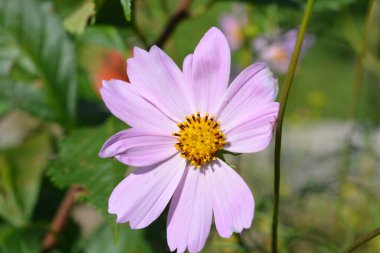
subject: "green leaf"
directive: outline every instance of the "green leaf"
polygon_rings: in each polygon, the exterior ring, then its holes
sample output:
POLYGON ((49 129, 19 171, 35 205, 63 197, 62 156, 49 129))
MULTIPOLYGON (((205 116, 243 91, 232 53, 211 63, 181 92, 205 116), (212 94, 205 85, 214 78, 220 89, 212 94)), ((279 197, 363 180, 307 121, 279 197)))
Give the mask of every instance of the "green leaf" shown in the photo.
POLYGON ((13 47, 12 43, 5 37, 0 37, 0 76, 6 75, 10 73, 13 65, 19 55, 19 53, 17 49, 13 47))
POLYGON ((27 140, 20 146, 13 149, 2 151, 0 154, 0 215, 6 220, 14 225, 20 226, 26 224, 30 218, 38 196, 43 170, 47 164, 51 150, 49 133, 45 132, 39 132, 34 136, 27 140))
POLYGON ((118 50, 122 52, 126 52, 127 48, 123 38, 120 32, 116 28, 112 26, 102 25, 98 26, 89 27, 82 35, 78 37, 78 47, 84 47, 80 49, 83 50, 90 45, 94 45, 107 48, 114 49, 118 50))
POLYGON ((16 80, 25 80, 26 76, 19 73, 28 72, 28 81, 32 80, 41 84, 40 90, 43 95, 44 99, 55 112, 55 119, 65 125, 69 125, 74 121, 76 102, 76 73, 75 50, 72 43, 65 32, 59 19, 52 13, 42 8, 41 3, 34 0, 0 0, 0 38, 5 39, 8 45, 17 50, 18 58, 12 58, 11 65, 7 56, 4 61, 0 56, 0 66, 13 66, 7 71, 0 71, 4 78, 16 80), (29 75, 34 73, 33 80, 29 75))
POLYGON ((84 253, 128 253, 136 252, 143 253, 149 253, 154 252, 150 247, 144 237, 144 230, 132 230, 126 225, 118 225, 118 234, 116 240, 109 226, 102 225, 89 239, 83 241, 80 248, 82 248, 84 253))
POLYGON ((41 252, 40 246, 41 242, 40 243, 42 231, 39 229, 33 228, 27 227, 29 228, 17 228, 7 225, 0 225, 0 252, 5 253, 37 253, 41 252))
POLYGON ((126 21, 131 21, 132 11, 132 0, 120 0, 121 4, 122 4, 123 10, 125 17, 128 20, 126 21))
POLYGON ((82 34, 84 31, 86 27, 88 21, 95 13, 95 3, 91 0, 87 0, 77 9, 69 16, 64 20, 63 24, 67 31, 74 34, 82 34))
POLYGON ((5 102, 9 108, 18 108, 22 110, 26 111, 33 115, 46 119, 54 120, 54 112, 47 102, 44 99, 43 95, 38 88, 38 84, 36 84, 0 78, 0 100, 5 101, 5 102))
POLYGON ((57 159, 51 162, 48 169, 48 174, 56 185, 62 188, 68 187, 72 185, 79 185, 83 187, 85 191, 82 199, 94 206, 105 214, 107 213, 108 199, 112 190, 118 182, 122 179, 125 174, 127 167, 119 162, 111 159, 102 159, 97 156, 103 144, 110 136, 127 127, 113 118, 111 120, 100 126, 93 128, 88 128, 77 130, 64 140, 61 146, 57 159))

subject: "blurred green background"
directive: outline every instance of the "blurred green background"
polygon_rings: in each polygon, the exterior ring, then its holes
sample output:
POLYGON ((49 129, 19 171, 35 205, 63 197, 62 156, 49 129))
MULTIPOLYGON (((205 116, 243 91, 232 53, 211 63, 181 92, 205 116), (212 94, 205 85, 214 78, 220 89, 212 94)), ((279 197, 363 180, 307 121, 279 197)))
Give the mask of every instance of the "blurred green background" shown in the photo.
MULTIPOLYGON (((57 253, 133 253, 169 252, 166 242, 166 212, 147 229, 131 231, 128 224, 116 225, 115 218, 107 213, 107 201, 112 189, 128 172, 130 168, 113 160, 101 160, 97 154, 106 138, 127 127, 110 114, 99 96, 100 81, 113 78, 126 80, 126 61, 135 46, 146 48, 158 41, 169 21, 182 1, 171 0, 0 0, 0 253, 30 253, 46 251, 57 253), (55 239, 53 243, 46 242, 46 236, 61 204, 66 198, 73 202, 66 211, 65 224, 60 232, 51 234, 55 239)), ((280 253, 328 253, 339 252, 357 237, 380 225, 380 147, 380 29, 380 2, 359 0, 317 0, 308 30, 314 41, 302 54, 289 99, 285 120, 282 159, 283 163, 280 214, 280 253), (358 97, 358 104, 352 108, 352 97, 358 97), (354 90, 355 83, 360 85, 359 92, 354 90)), ((220 27, 225 34, 239 40, 239 45, 232 53, 232 80, 244 67, 261 60, 259 51, 254 49, 253 42, 263 36, 273 42, 290 30, 298 27, 304 11, 305 0, 194 0, 173 31, 162 46, 181 68, 185 56, 193 51, 203 34, 212 26, 220 27), (232 34, 223 26, 222 18, 227 16, 236 23, 232 34)), ((252 228, 228 239, 221 239, 213 228, 203 252, 270 252, 270 234, 273 199, 273 146, 263 153, 228 158, 250 186, 257 202, 252 228)), ((380 239, 375 239, 357 251, 369 253, 380 252, 380 239)), ((278 78, 281 90, 284 72, 273 70, 278 78)))

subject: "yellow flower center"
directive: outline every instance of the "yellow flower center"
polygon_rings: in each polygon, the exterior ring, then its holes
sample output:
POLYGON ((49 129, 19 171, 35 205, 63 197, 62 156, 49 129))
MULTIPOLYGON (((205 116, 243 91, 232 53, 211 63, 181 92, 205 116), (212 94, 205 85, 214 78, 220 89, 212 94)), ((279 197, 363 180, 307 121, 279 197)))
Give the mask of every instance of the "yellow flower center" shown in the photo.
POLYGON ((190 117, 185 117, 185 121, 178 124, 179 129, 179 133, 173 133, 173 135, 178 137, 178 143, 175 144, 176 149, 181 152, 181 157, 186 158, 190 163, 198 168, 210 161, 215 160, 215 155, 217 151, 221 150, 226 143, 226 139, 225 136, 220 129, 220 122, 215 122, 213 117, 209 117, 209 113, 202 117, 198 111, 197 115, 192 114, 190 117))

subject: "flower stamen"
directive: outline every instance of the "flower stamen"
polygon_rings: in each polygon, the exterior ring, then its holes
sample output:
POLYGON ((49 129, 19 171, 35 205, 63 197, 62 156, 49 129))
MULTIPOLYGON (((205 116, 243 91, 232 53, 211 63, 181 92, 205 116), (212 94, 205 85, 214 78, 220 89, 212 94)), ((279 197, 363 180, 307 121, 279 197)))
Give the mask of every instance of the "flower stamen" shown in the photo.
POLYGON ((181 152, 181 157, 186 159, 194 166, 198 168, 207 163, 216 159, 214 155, 226 145, 226 136, 222 132, 220 128, 220 122, 215 122, 213 116, 209 117, 208 113, 202 118, 200 112, 185 117, 185 121, 177 124, 180 132, 172 134, 178 137, 178 143, 174 144, 176 149, 181 152))

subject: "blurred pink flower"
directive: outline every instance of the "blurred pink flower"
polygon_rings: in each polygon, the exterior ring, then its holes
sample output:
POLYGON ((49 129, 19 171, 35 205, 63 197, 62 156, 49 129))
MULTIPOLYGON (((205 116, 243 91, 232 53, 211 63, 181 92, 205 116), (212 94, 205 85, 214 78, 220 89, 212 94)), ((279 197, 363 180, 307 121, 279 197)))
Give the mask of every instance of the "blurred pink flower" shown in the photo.
POLYGON ((265 149, 270 143, 278 111, 279 105, 275 100, 278 90, 277 81, 265 64, 254 64, 248 67, 228 86, 230 67, 230 50, 225 37, 217 28, 212 28, 203 36, 194 53, 186 57, 182 72, 169 57, 155 45, 148 51, 134 48, 134 57, 127 61, 127 72, 131 86, 120 80, 104 81, 100 92, 105 103, 114 115, 132 127, 114 135, 103 146, 99 154, 101 158, 114 157, 124 164, 140 167, 122 181, 113 191, 109 200, 109 212, 117 215, 117 223, 129 222, 132 229, 140 229, 146 227, 159 217, 172 198, 167 223, 167 240, 171 251, 184 252, 187 248, 192 253, 201 251, 209 234, 213 215, 218 233, 223 237, 230 237, 233 232, 239 232, 251 226, 254 213, 254 199, 248 186, 234 170, 215 155, 223 149, 235 153, 252 153, 265 149))
POLYGON ((240 6, 235 6, 231 13, 225 14, 222 15, 219 22, 221 26, 221 28, 223 32, 226 36, 228 43, 232 51, 234 51, 240 48, 243 42, 244 36, 244 29, 248 22, 248 19, 245 10, 240 6))
MULTIPOLYGON (((265 36, 261 36, 253 40, 253 47, 258 54, 260 60, 261 60, 268 64, 275 71, 279 73, 284 73, 287 71, 291 58, 296 43, 297 37, 297 29, 293 29, 283 34, 278 35, 271 38, 265 36)), ((306 34, 304 39, 302 48, 301 55, 314 44, 315 38, 313 34, 306 34)))

